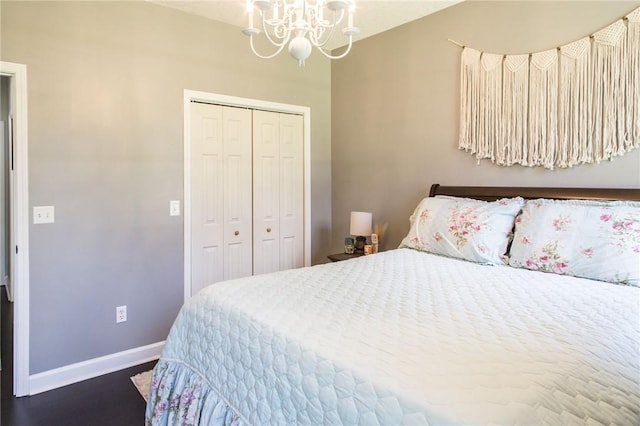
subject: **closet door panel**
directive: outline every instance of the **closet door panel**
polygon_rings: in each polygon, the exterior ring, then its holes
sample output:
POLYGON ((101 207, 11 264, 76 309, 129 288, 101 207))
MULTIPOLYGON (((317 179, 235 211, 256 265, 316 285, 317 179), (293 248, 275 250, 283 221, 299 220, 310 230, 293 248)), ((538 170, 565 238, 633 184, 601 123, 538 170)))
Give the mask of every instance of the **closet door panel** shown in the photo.
POLYGON ((191 103, 191 247, 192 295, 209 284, 224 280, 304 266, 304 227, 303 116, 207 104, 191 103))
POLYGON ((204 277, 203 284, 197 288, 192 288, 192 294, 194 294, 202 288, 206 286, 223 280, 223 264, 224 260, 223 245, 215 245, 213 246, 203 247, 201 254, 200 267, 202 276, 204 277))
POLYGON ((253 270, 252 257, 252 200, 251 111, 246 109, 229 107, 223 107, 224 159, 224 195, 223 199, 224 213, 224 279, 232 279, 252 275, 253 270))
POLYGON ((253 114, 253 168, 254 212, 254 273, 257 274, 278 271, 280 267, 279 239, 280 229, 279 172, 280 130, 278 113, 255 110, 253 114))
POLYGON ((223 201, 224 189, 223 160, 222 107, 196 103, 191 103, 191 172, 192 176, 191 189, 191 228, 192 241, 191 245, 192 295, 205 286, 223 279, 223 232, 224 222, 223 201))
POLYGON ((290 269, 304 266, 304 215, 303 134, 303 116, 288 114, 280 114, 280 168, 279 175, 280 181, 279 188, 280 218, 280 269, 290 269))

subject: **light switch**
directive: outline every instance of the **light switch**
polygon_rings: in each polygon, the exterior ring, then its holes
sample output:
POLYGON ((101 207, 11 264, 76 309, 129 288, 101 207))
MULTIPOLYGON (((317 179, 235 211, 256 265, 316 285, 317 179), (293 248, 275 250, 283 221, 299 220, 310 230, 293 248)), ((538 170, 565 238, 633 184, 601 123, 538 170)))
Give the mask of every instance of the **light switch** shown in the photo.
POLYGON ((171 200, 170 203, 170 216, 180 216, 180 201, 178 200, 171 200))
POLYGON ((33 206, 33 224, 39 224, 54 223, 54 206, 33 206))

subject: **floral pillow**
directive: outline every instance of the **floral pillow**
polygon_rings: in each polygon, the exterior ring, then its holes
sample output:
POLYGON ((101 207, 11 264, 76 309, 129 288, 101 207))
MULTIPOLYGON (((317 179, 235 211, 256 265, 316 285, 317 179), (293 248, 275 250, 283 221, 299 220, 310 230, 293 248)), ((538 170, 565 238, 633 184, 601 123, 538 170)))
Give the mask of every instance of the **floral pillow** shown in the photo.
POLYGON ((511 266, 588 278, 598 280, 639 286, 640 276, 640 203, 619 201, 611 202, 604 202, 581 200, 557 200, 539 199, 527 201, 522 213, 517 219, 514 238, 510 253, 509 263, 511 266))
POLYGON ((507 264, 505 254, 516 216, 524 204, 523 198, 503 199, 493 202, 462 198, 441 196, 423 198, 410 218, 410 230, 400 246, 475 262, 493 264, 507 264))

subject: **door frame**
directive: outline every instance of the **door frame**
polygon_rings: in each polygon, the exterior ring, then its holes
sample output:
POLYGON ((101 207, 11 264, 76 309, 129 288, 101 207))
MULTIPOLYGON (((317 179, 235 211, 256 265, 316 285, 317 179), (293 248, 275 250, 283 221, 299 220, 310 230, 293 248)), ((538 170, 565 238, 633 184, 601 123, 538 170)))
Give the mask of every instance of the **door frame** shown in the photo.
POLYGON ((304 213, 304 266, 311 266, 311 205, 310 166, 311 162, 310 149, 311 134, 310 130, 311 112, 309 107, 224 95, 192 90, 184 90, 184 210, 184 302, 191 298, 191 179, 191 125, 190 103, 194 101, 219 105, 294 114, 303 116, 303 139, 304 213))
POLYGON ((29 235, 28 161, 27 91, 27 65, 8 62, 0 62, 0 74, 11 78, 10 98, 12 102, 13 134, 14 193, 10 202, 12 212, 10 223, 14 233, 15 241, 15 247, 8 247, 14 266, 14 276, 10 277, 13 287, 14 308, 13 373, 13 394, 17 396, 28 395, 30 391, 29 378, 29 235))
MULTIPOLYGON (((14 300, 9 295, 8 278, 10 274, 10 266, 6 261, 8 253, 8 245, 9 240, 4 232, 9 225, 4 221, 9 219, 9 215, 4 212, 9 207, 4 205, 9 196, 8 190, 5 195, 5 190, 9 182, 9 178, 5 179, 5 175, 4 166, 10 158, 5 158, 5 148, 4 150, 6 128, 8 130, 8 122, 2 121, 4 117, 0 117, 0 196, 0 247, 0 286, 4 285, 7 291, 7 296, 9 300, 14 300)), ((0 96, 2 90, 0 87, 0 96)), ((9 171, 5 172, 7 176, 9 171)))

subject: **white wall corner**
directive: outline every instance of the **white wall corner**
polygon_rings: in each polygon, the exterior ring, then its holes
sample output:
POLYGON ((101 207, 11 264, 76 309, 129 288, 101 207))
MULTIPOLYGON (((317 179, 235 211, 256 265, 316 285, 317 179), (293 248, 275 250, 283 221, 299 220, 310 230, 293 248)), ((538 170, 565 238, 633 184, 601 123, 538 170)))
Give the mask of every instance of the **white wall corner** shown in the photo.
POLYGON ((43 392, 103 375, 137 365, 155 360, 160 357, 165 342, 163 341, 140 347, 69 365, 39 373, 29 376, 29 382, 30 396, 43 392))

